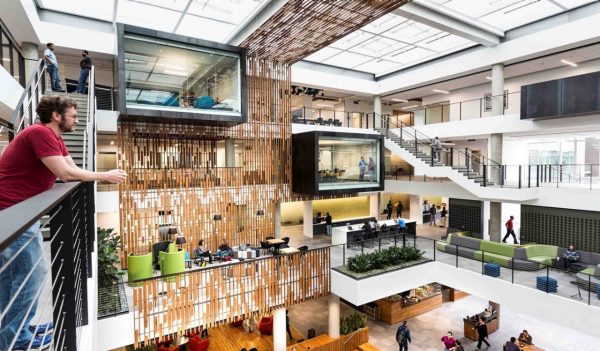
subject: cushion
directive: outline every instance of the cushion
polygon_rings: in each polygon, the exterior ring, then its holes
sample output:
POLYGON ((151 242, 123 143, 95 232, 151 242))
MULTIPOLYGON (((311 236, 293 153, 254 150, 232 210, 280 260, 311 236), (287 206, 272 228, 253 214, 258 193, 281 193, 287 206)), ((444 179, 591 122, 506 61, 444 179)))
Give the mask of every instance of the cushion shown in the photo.
POLYGON ((552 258, 547 256, 536 256, 532 257, 529 257, 528 260, 538 262, 542 264, 549 265, 553 264, 552 263, 552 258))
MULTIPOLYGON (((491 253, 486 252, 485 254, 484 261, 487 262, 491 262, 505 267, 509 267, 511 263, 512 259, 512 258, 502 255, 491 253)), ((482 253, 481 251, 477 251, 476 253, 475 251, 475 259, 481 261, 482 257, 482 253)))
POLYGON ((514 250, 514 258, 520 260, 527 260, 527 256, 526 249, 522 247, 515 247, 514 250))
POLYGON ((505 244, 486 240, 482 240, 481 243, 480 250, 486 252, 486 257, 488 252, 504 256, 511 258, 514 256, 514 247, 510 245, 505 244))
POLYGON ((590 253, 590 260, 589 264, 592 265, 596 265, 600 264, 600 254, 591 252, 593 253, 590 253))
POLYGON ((481 240, 472 238, 464 237, 453 235, 451 238, 451 243, 457 245, 465 247, 476 250, 480 250, 480 246, 481 240))
POLYGON ((533 257, 537 257, 544 256, 548 258, 557 258, 558 248, 559 247, 550 245, 543 245, 535 244, 526 246, 526 250, 528 259, 532 259, 533 257))
MULTIPOLYGON (((578 251, 580 258, 579 262, 586 265, 590 264, 591 259, 591 255, 590 252, 584 251, 578 251)), ((562 257, 562 255, 559 255, 559 257, 562 257)))

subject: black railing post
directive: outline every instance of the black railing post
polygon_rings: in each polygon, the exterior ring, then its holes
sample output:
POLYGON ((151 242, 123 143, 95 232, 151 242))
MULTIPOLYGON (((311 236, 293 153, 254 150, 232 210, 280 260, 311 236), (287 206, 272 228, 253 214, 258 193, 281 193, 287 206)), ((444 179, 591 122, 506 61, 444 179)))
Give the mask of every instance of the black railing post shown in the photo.
POLYGON ((415 151, 415 155, 416 157, 418 152, 417 137, 417 130, 415 129, 414 141, 415 145, 414 144, 415 151))
POLYGON ((434 147, 431 147, 431 158, 430 163, 431 161, 431 167, 435 166, 434 165, 434 158, 435 152, 434 147))
POLYGON ((514 261, 514 257, 512 258, 511 269, 511 283, 515 284, 514 283, 514 272, 515 268, 514 261))
POLYGON ((546 287, 546 292, 549 293, 549 267, 550 266, 546 265, 546 284, 545 289, 546 287))
POLYGON ((487 187, 487 165, 483 164, 483 186, 486 187, 487 187))
POLYGON ((407 247, 406 246, 406 234, 407 233, 403 234, 403 248, 407 247))
POLYGON ((528 164, 528 188, 532 187, 531 186, 531 166, 532 165, 528 164))
POLYGON ((518 188, 521 189, 522 187, 522 167, 520 164, 518 167, 518 178, 519 176, 518 183, 518 188))
POLYGON ((592 181, 593 177, 593 164, 590 164, 590 190, 592 189, 592 185, 593 185, 592 181))
POLYGON ((450 150, 450 167, 453 167, 453 147, 451 147, 450 150))
POLYGON ((470 163, 468 150, 470 149, 466 148, 465 149, 465 158, 466 174, 467 178, 469 177, 470 163))
POLYGON ((482 251, 481 269, 482 275, 485 275, 484 263, 484 259, 485 251, 482 251))
POLYGON ((588 275, 588 284, 587 288, 588 292, 588 305, 591 305, 591 293, 592 289, 591 284, 591 275, 588 275))
POLYGON ((52 274, 52 281, 57 283, 53 285, 52 296, 54 304, 53 317, 56 330, 53 335, 55 345, 63 345, 62 349, 69 350, 77 350, 77 338, 76 331, 77 325, 76 306, 78 305, 76 299, 76 276, 74 260, 75 254, 74 250, 73 215, 73 200, 71 194, 62 200, 59 206, 57 206, 50 222, 51 233, 54 238, 50 245, 51 247, 51 255, 54 259, 54 263, 51 268, 52 274))
POLYGON ((345 259, 346 253, 346 244, 344 244, 342 245, 343 253, 343 260, 342 264, 345 265, 346 263, 346 257, 345 259))
POLYGON ((436 261, 436 257, 437 245, 437 240, 434 239, 433 244, 433 260, 436 261))
POLYGON ((378 238, 378 243, 379 251, 381 251, 381 237, 378 238))
POLYGON ((539 187, 540 177, 540 165, 536 165, 536 187, 539 187))
POLYGON ((455 248, 456 264, 456 268, 458 268, 458 245, 456 245, 455 248))

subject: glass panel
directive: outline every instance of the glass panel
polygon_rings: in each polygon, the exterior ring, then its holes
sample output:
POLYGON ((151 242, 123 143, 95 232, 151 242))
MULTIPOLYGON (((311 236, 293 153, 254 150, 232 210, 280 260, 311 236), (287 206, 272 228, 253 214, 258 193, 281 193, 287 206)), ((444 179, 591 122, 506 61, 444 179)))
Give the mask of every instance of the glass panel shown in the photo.
POLYGON ((380 140, 375 140, 333 137, 321 137, 319 140, 319 190, 348 189, 354 188, 379 187, 379 177, 381 164, 379 164, 380 154, 380 140))
POLYGON ((12 74, 15 79, 18 80, 20 79, 19 72, 20 72, 19 67, 20 62, 19 57, 19 52, 15 49, 13 49, 12 52, 12 56, 13 70, 12 74))
POLYGON ((235 30, 236 26, 232 24, 213 20, 201 17, 190 15, 185 15, 180 24, 177 30, 177 34, 185 35, 218 42, 224 42, 231 34, 235 30), (210 28, 210 30, 199 31, 198 28, 210 28))
POLYGON ((7 72, 10 72, 10 65, 11 61, 10 60, 10 56, 9 39, 5 36, 3 32, 2 33, 2 60, 1 65, 5 68, 7 72))
POLYGON ((345 51, 329 59, 324 61, 324 63, 341 67, 351 68, 360 65, 369 61, 373 60, 373 58, 366 56, 345 51))
POLYGON ((165 41, 136 35, 126 34, 124 41, 126 87, 126 99, 128 107, 206 113, 233 116, 241 116, 240 84, 240 60, 238 55, 218 50, 179 43, 165 41))
POLYGON ((41 0, 37 3, 41 3, 41 7, 48 9, 94 18, 101 19, 107 21, 112 21, 113 9, 114 1, 102 0, 104 1, 92 0, 79 0, 75 1, 71 0, 41 0))
POLYGON ((119 22, 136 26, 151 28, 156 30, 169 32, 174 29, 181 15, 181 12, 173 11, 167 8, 153 6, 135 2, 127 1, 119 1, 118 4, 117 21, 119 22))

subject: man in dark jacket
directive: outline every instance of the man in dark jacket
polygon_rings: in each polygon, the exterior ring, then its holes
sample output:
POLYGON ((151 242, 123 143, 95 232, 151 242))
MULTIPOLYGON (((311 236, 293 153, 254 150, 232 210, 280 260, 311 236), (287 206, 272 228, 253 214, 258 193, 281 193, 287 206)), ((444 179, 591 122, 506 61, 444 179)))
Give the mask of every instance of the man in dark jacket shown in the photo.
POLYGON ((392 215, 393 205, 391 201, 392 200, 389 200, 386 206, 387 214, 387 220, 390 220, 392 215))
POLYGON ((327 235, 332 235, 332 217, 328 211, 325 218, 327 235))
POLYGON ((478 336, 478 340, 477 347, 478 351, 481 348, 482 342, 486 344, 488 349, 490 346, 489 342, 484 339, 488 337, 488 332, 486 322, 484 317, 480 317, 478 323, 477 322, 475 329, 477 330, 478 336))
POLYGON ((76 93, 83 94, 85 90, 85 86, 92 66, 92 62, 90 57, 88 56, 89 54, 87 50, 81 50, 81 54, 83 58, 80 62, 80 75, 77 86, 76 93))
POLYGON ((396 338, 397 341, 399 345, 399 351, 408 351, 408 345, 409 341, 411 344, 411 339, 410 332, 407 326, 407 321, 404 321, 401 326, 397 329, 396 338))

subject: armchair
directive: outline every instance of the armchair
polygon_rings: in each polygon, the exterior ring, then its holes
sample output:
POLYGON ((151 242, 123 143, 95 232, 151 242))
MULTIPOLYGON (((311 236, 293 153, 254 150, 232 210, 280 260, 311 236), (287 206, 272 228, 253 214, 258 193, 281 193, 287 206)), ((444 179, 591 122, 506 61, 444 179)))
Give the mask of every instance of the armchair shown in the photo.
POLYGON ((152 277, 153 273, 153 267, 152 263, 153 257, 152 253, 145 254, 147 255, 136 256, 131 253, 127 256, 128 278, 128 286, 137 286, 141 283, 132 283, 132 281, 148 278, 152 277))
MULTIPOLYGON (((160 252, 159 256, 161 272, 162 275, 167 275, 186 271, 185 270, 185 251, 180 251, 166 253, 164 252, 160 252)), ((170 282, 176 280, 176 277, 170 277, 165 279, 170 282)))
POLYGON ((261 334, 271 335, 273 331, 273 317, 263 317, 260 321, 258 325, 258 330, 259 330, 261 334))

